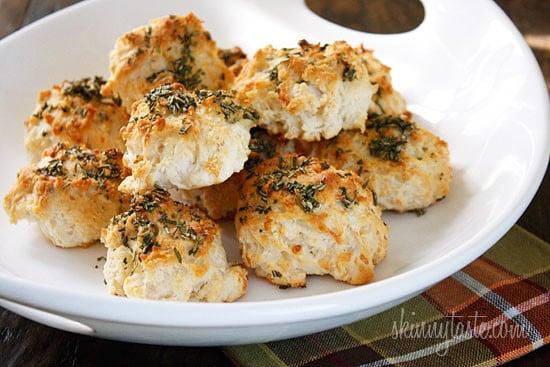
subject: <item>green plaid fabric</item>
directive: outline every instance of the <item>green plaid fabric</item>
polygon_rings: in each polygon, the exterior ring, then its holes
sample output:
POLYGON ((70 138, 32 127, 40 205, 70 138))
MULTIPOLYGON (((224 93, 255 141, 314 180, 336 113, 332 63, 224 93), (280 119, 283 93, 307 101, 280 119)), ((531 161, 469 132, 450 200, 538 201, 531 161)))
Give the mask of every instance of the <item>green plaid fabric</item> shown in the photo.
POLYGON ((422 294, 396 307, 364 320, 346 326, 307 336, 282 341, 225 348, 226 353, 237 365, 246 366, 366 366, 370 367, 395 366, 496 366, 521 356, 550 342, 550 245, 516 225, 495 246, 474 262, 452 276, 442 281, 422 294))

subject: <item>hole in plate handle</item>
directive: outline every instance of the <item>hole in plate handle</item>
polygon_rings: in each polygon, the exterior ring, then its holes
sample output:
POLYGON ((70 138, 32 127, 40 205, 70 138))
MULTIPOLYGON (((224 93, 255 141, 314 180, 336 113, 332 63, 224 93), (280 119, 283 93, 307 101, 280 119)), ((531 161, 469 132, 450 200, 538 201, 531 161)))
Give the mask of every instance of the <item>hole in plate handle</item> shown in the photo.
POLYGON ((329 21, 345 27, 360 31, 379 34, 394 34, 407 32, 416 28, 423 22, 425 14, 424 6, 420 0, 346 0, 342 1, 324 0, 305 0, 306 6, 312 11, 321 17, 329 21))

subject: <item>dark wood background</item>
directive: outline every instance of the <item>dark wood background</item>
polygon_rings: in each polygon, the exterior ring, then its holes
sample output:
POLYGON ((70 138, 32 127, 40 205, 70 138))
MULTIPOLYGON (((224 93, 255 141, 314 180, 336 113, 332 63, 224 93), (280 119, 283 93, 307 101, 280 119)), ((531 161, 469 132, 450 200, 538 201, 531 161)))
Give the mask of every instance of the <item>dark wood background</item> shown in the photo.
MULTIPOLYGON (((0 308, 0 366, 60 366, 133 365, 192 366, 231 366, 231 362, 219 348, 197 348, 142 345, 104 340, 68 333, 40 325, 0 308)), ((412 0, 347 0, 343 1, 319 0, 307 0, 308 5, 320 15, 330 20, 355 29, 384 33, 406 30, 420 23, 423 14, 422 7, 412 0)), ((550 89, 550 0, 496 0, 498 4, 516 24, 533 50, 545 76, 546 82, 550 89)), ((0 38, 44 16, 74 3, 79 0, 0 0, 0 38)), ((538 193, 518 223, 536 235, 550 242, 549 208, 550 204, 550 179, 547 173, 538 193)), ((508 364, 511 366, 550 366, 550 347, 546 346, 508 364)))

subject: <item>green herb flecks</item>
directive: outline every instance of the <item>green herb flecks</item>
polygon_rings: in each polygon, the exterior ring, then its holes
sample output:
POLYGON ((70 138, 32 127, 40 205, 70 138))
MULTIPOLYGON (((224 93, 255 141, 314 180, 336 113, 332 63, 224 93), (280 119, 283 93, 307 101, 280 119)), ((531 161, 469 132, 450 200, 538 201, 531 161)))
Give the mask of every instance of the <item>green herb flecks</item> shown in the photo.
MULTIPOLYGON (((192 90, 202 87, 202 76, 205 72, 201 69, 194 70, 195 61, 192 52, 192 48, 194 45, 193 38, 201 33, 197 32, 189 32, 186 28, 182 35, 178 36, 181 43, 180 57, 178 58, 166 69, 159 70, 146 77, 146 81, 152 83, 160 74, 167 73, 172 74, 175 80, 179 83, 183 84, 187 89, 192 90)), ((150 46, 151 34, 146 31, 145 40, 148 48, 150 46)))
POLYGON ((150 213, 159 207, 160 203, 166 201, 170 196, 168 192, 157 186, 155 186, 153 190, 147 194, 134 196, 131 202, 131 210, 138 213, 142 212, 146 212, 150 213))
POLYGON ((396 129, 398 133, 410 135, 415 126, 410 122, 406 121, 398 116, 371 114, 369 118, 366 123, 366 129, 374 129, 378 132, 390 131, 396 129))
POLYGON ((184 85, 189 89, 193 90, 201 86, 203 72, 202 69, 192 70, 195 62, 192 52, 192 47, 194 46, 193 37, 199 33, 195 32, 190 32, 187 30, 180 37, 181 44, 182 46, 180 58, 175 61, 173 65, 173 73, 176 80, 180 83, 184 85))
POLYGON ((175 89, 170 85, 164 85, 150 91, 146 96, 145 100, 148 105, 150 112, 149 117, 154 118, 159 114, 161 108, 166 108, 172 114, 180 114, 186 112, 191 108, 196 106, 196 101, 193 95, 183 90, 175 89))
POLYGON ((366 124, 366 129, 373 129, 378 133, 378 138, 371 140, 369 147, 370 154, 374 156, 385 160, 398 161, 401 152, 407 143, 411 133, 415 128, 414 124, 404 120, 400 117, 396 116, 389 116, 377 115, 375 114, 370 117, 366 124))
POLYGON ((156 241, 154 235, 151 233, 146 233, 142 238, 142 243, 141 247, 142 251, 146 254, 152 251, 152 248, 160 246, 156 241))
POLYGON ((151 44, 152 28, 153 27, 149 26, 145 28, 144 35, 144 39, 146 47, 150 47, 151 44))
POLYGON ((107 82, 103 78, 99 76, 95 76, 94 78, 84 78, 80 80, 76 81, 68 82, 63 86, 62 93, 67 96, 76 96, 81 97, 84 101, 89 102, 93 99, 101 100, 102 98, 100 91, 101 91, 101 87, 107 82))
POLYGON ((192 124, 184 119, 182 122, 182 126, 180 127, 179 132, 181 134, 186 134, 192 126, 192 124))
POLYGON ((65 176, 69 175, 69 178, 76 179, 86 179, 91 178, 98 181, 100 187, 104 186, 106 180, 119 178, 121 174, 121 168, 118 161, 119 153, 114 149, 108 150, 99 154, 95 154, 91 151, 83 149, 79 146, 73 146, 67 149, 66 145, 60 143, 55 146, 55 154, 45 166, 35 169, 38 174, 55 177, 65 176), (64 167, 64 162, 74 162, 74 164, 67 166, 68 168, 64 167))
POLYGON ((272 68, 269 74, 269 77, 271 81, 278 81, 278 71, 277 66, 276 66, 272 68))
POLYGON ((179 251, 175 246, 173 249, 173 250, 177 259, 179 263, 182 263, 182 257, 179 251))
POLYGON ((209 98, 213 97, 221 112, 226 120, 231 123, 234 123, 239 120, 246 119, 253 121, 257 121, 259 118, 259 114, 253 109, 245 107, 235 102, 234 96, 232 92, 223 91, 219 90, 215 91, 205 90, 201 90, 196 92, 198 98, 201 102, 209 98))
POLYGON ((369 144, 370 154, 374 156, 385 160, 398 161, 400 156, 400 153, 406 143, 406 141, 393 137, 382 137, 378 139, 373 139, 369 144))
POLYGON ((264 205, 260 205, 256 207, 256 211, 260 213, 266 214, 265 209, 268 201, 269 193, 284 190, 294 196, 295 200, 304 212, 311 212, 320 206, 320 202, 316 198, 317 193, 321 192, 326 186, 323 181, 312 184, 305 184, 295 180, 293 178, 300 174, 306 173, 307 166, 312 162, 310 158, 304 159, 300 163, 295 155, 288 162, 282 157, 280 157, 277 169, 268 174, 259 177, 255 183, 257 194, 264 205))
POLYGON ((54 177, 63 176, 67 173, 66 172, 63 166, 63 161, 59 159, 53 159, 44 167, 39 168, 35 171, 39 174, 54 177))
POLYGON ((155 72, 146 77, 146 81, 150 83, 153 83, 157 78, 160 75, 167 72, 167 70, 165 69, 161 69, 163 70, 157 71, 155 72))
POLYGON ((44 102, 44 103, 32 116, 36 118, 41 119, 43 118, 43 113, 47 111, 52 107, 50 106, 49 106, 47 102, 44 102))
POLYGON ((190 226, 184 221, 182 221, 171 219, 165 214, 162 214, 159 220, 164 226, 167 230, 171 225, 176 230, 171 233, 176 238, 181 238, 193 242, 193 246, 188 252, 189 255, 194 255, 198 252, 200 247, 204 243, 204 238, 197 233, 194 228, 190 226))
POLYGON ((363 165, 364 163, 362 159, 361 159, 356 162, 358 166, 357 174, 360 175, 363 173, 363 165))
POLYGON ((196 106, 194 98, 192 96, 181 93, 174 93, 167 97, 168 106, 169 111, 173 114, 175 114, 187 111, 191 107, 196 106))
POLYGON ((258 213, 260 214, 264 214, 264 215, 270 212, 271 211, 271 207, 262 205, 257 205, 254 210, 258 213))
POLYGON ((299 199, 300 197, 299 203, 304 212, 311 212, 320 206, 319 201, 315 197, 316 194, 324 189, 326 186, 324 182, 320 182, 317 184, 309 184, 299 190, 299 199))
POLYGON ((189 255, 195 255, 199 250, 199 249, 203 242, 203 239, 199 237, 198 237, 194 240, 194 244, 193 246, 188 252, 189 255))
POLYGON ((353 81, 356 77, 356 69, 346 61, 342 61, 344 65, 344 68, 342 74, 342 79, 345 81, 349 82, 353 81))
POLYGON ((416 215, 417 217, 424 216, 422 215, 426 214, 426 209, 422 208, 418 209, 413 210, 413 211, 416 215))
POLYGON ((357 203, 356 199, 357 193, 356 191, 355 194, 353 198, 349 195, 346 188, 344 187, 340 187, 339 190, 340 197, 339 198, 340 201, 346 209, 357 203))

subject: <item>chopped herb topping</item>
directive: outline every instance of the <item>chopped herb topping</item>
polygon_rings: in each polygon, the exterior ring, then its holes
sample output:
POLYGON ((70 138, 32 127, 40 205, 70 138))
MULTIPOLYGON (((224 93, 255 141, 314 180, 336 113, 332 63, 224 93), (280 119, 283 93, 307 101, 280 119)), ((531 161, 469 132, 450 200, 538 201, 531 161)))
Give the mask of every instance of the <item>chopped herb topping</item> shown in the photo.
POLYGON ((275 270, 272 270, 272 276, 275 277, 282 277, 282 275, 279 271, 275 270))
POLYGON ((398 161, 399 159, 400 153, 406 143, 407 142, 394 137, 382 137, 378 139, 373 139, 369 144, 369 148, 371 155, 372 155, 385 160, 398 161))
POLYGON ((145 28, 144 38, 146 46, 149 47, 150 47, 152 31, 152 27, 150 26, 149 26, 145 28))
POLYGON ((180 237, 186 240, 193 241, 194 243, 192 248, 188 252, 189 255, 195 255, 204 241, 204 238, 198 234, 193 228, 187 225, 185 221, 181 221, 170 219, 166 214, 162 214, 159 220, 163 224, 166 229, 169 229, 169 226, 174 226, 176 231, 172 232, 175 237, 180 237))
POLYGON ((372 115, 366 123, 366 128, 373 129, 377 132, 379 137, 377 139, 373 139, 369 144, 370 155, 386 160, 399 161, 400 153, 405 146, 411 133, 415 128, 413 124, 397 116, 372 115))
POLYGON ((76 179, 87 178, 91 178, 98 181, 99 187, 104 187, 106 180, 117 179, 121 176, 122 171, 118 161, 119 153, 114 149, 109 150, 97 155, 90 151, 84 150, 79 146, 75 146, 68 148, 63 144, 58 144, 55 149, 55 154, 46 166, 37 168, 36 173, 42 175, 54 177, 68 176, 76 179), (76 161, 74 165, 64 167, 64 163, 71 160, 76 161))
POLYGON ((44 103, 32 116, 36 118, 41 119, 43 118, 43 113, 50 109, 52 107, 50 106, 49 106, 47 102, 44 102, 44 103))
POLYGON ((180 36, 181 44, 182 44, 181 57, 174 62, 173 67, 173 73, 176 80, 190 89, 195 89, 201 85, 201 77, 204 73, 201 68, 193 72, 193 65, 195 61, 193 56, 191 50, 194 45, 193 41, 193 37, 199 34, 196 32, 190 32, 186 29, 185 33, 180 36))
POLYGON ((199 101, 201 102, 213 96, 215 101, 227 121, 233 123, 241 119, 248 119, 256 122, 259 118, 259 114, 253 109, 244 107, 237 103, 235 101, 233 93, 219 90, 214 91, 206 90, 201 90, 196 92, 199 101))
POLYGON ((363 163, 364 163, 362 159, 361 159, 356 162, 359 167, 356 174, 361 175, 363 171, 363 163))
POLYGON ((355 68, 351 66, 348 62, 344 61, 343 60, 344 68, 342 74, 342 79, 345 81, 351 82, 352 81, 356 78, 356 72, 355 68))
POLYGON ((193 246, 188 252, 189 255, 195 255, 198 251, 202 243, 202 239, 201 238, 199 242, 199 240, 195 240, 195 242, 193 246))
POLYGON ((173 250, 177 259, 179 263, 182 263, 182 257, 179 251, 175 246, 173 249, 173 250))
MULTIPOLYGON (((147 81, 151 83, 161 74, 166 72, 171 73, 176 81, 182 84, 187 88, 191 90, 202 87, 202 76, 205 72, 201 69, 192 70, 195 62, 192 52, 192 48, 194 45, 193 38, 201 33, 197 32, 189 32, 186 28, 185 31, 182 35, 178 36, 181 43, 181 52, 180 57, 173 62, 167 69, 160 70, 153 73, 146 78, 147 81)), ((151 31, 150 27, 146 29, 145 40, 146 46, 150 49, 151 31)))
POLYGON ((316 193, 323 190, 326 186, 324 182, 320 182, 314 185, 309 184, 304 187, 299 187, 299 196, 300 198, 299 203, 302 209, 306 212, 311 212, 320 206, 320 203, 315 198, 316 193))
POLYGON ((423 216, 426 212, 427 211, 423 208, 419 208, 421 209, 416 209, 412 211, 416 214, 417 217, 423 216))
POLYGON ((141 247, 143 251, 143 253, 147 254, 151 251, 153 247, 157 247, 160 246, 156 241, 153 233, 149 232, 142 236, 142 243, 141 247))
POLYGON ((343 207, 348 208, 353 205, 357 204, 356 198, 357 196, 357 192, 355 192, 354 197, 350 197, 345 187, 340 187, 339 190, 340 198, 340 202, 345 206, 343 207))
POLYGON ((306 168, 311 162, 311 158, 307 158, 298 163, 297 156, 293 156, 288 163, 283 157, 279 158, 278 168, 271 173, 260 176, 255 182, 256 192, 264 205, 257 206, 255 210, 260 213, 266 214, 265 209, 271 209, 265 206, 268 201, 268 192, 272 192, 284 190, 294 196, 296 201, 304 212, 312 212, 321 205, 315 197, 317 193, 322 191, 326 186, 323 181, 313 184, 304 184, 293 179, 297 174, 306 173, 306 168))
POLYGON ((187 112, 192 107, 196 107, 196 102, 194 96, 182 90, 175 89, 170 85, 164 85, 150 91, 146 96, 145 99, 151 112, 158 112, 158 110, 161 106, 168 109, 173 114, 177 114, 187 112))
POLYGON ((265 159, 273 158, 276 152, 276 145, 270 136, 269 136, 262 130, 258 128, 253 128, 251 131, 251 140, 249 144, 249 148, 252 152, 257 153, 265 159))
POLYGON ((250 175, 254 175, 254 169, 258 164, 267 159, 273 158, 275 156, 277 149, 277 143, 274 137, 270 136, 265 130, 256 127, 251 129, 251 137, 249 145, 249 148, 252 152, 245 164, 244 168, 250 175))
POLYGON ((174 93, 167 97, 167 106, 169 110, 172 114, 182 113, 180 112, 187 111, 191 107, 195 107, 195 102, 194 98, 188 95, 178 93, 174 93))
POLYGON ((84 78, 80 80, 71 82, 67 82, 65 86, 63 87, 62 92, 65 95, 74 96, 78 96, 82 98, 87 102, 91 101, 93 99, 101 100, 102 97, 100 92, 102 87, 106 82, 103 78, 99 76, 95 76, 94 78, 84 78))
MULTIPOLYGON (((157 119, 167 110, 170 114, 186 114, 191 108, 196 108, 199 103, 203 103, 206 99, 212 97, 227 121, 233 123, 241 119, 246 119, 257 120, 259 116, 256 111, 243 107, 235 102, 231 92, 202 90, 191 93, 182 88, 172 85, 166 84, 151 90, 145 97, 145 101, 149 108, 149 113, 145 115, 132 117, 131 122, 136 122, 140 119, 147 119, 150 121, 157 119)), ((182 124, 179 130, 179 134, 186 134, 193 125, 191 121, 187 120, 184 115, 182 119, 182 124)))
POLYGON ((122 104, 122 100, 119 95, 111 97, 112 100, 116 105, 120 107, 122 104))
POLYGON ((154 82, 157 78, 160 75, 167 72, 167 71, 168 70, 164 69, 153 73, 146 77, 146 81, 150 83, 154 82))
POLYGON ((271 207, 267 206, 267 207, 262 205, 258 205, 255 207, 255 211, 261 214, 266 214, 270 212, 271 211, 271 207))
POLYGON ((404 134, 408 132, 410 134, 414 128, 414 125, 398 116, 372 114, 369 118, 366 123, 366 128, 370 129, 374 129, 378 132, 385 132, 385 131, 397 129, 399 133, 404 134))
MULTIPOLYGON (((153 190, 147 194, 134 196, 131 201, 130 209, 128 212, 120 214, 119 216, 125 215, 126 217, 133 213, 141 213, 146 212, 151 213, 154 209, 158 208, 160 203, 166 201, 169 197, 169 193, 156 185, 153 190)), ((116 219, 115 222, 119 222, 116 219)))
POLYGON ((185 120, 182 121, 182 126, 180 127, 179 132, 181 134, 186 134, 188 131, 192 126, 193 125, 185 120))
POLYGON ((278 81, 278 71, 277 66, 276 66, 272 68, 269 74, 270 80, 273 81, 278 81))
POLYGON ((66 172, 63 167, 63 161, 59 159, 53 159, 44 167, 39 168, 35 171, 39 174, 54 177, 61 176, 65 176, 66 172))

